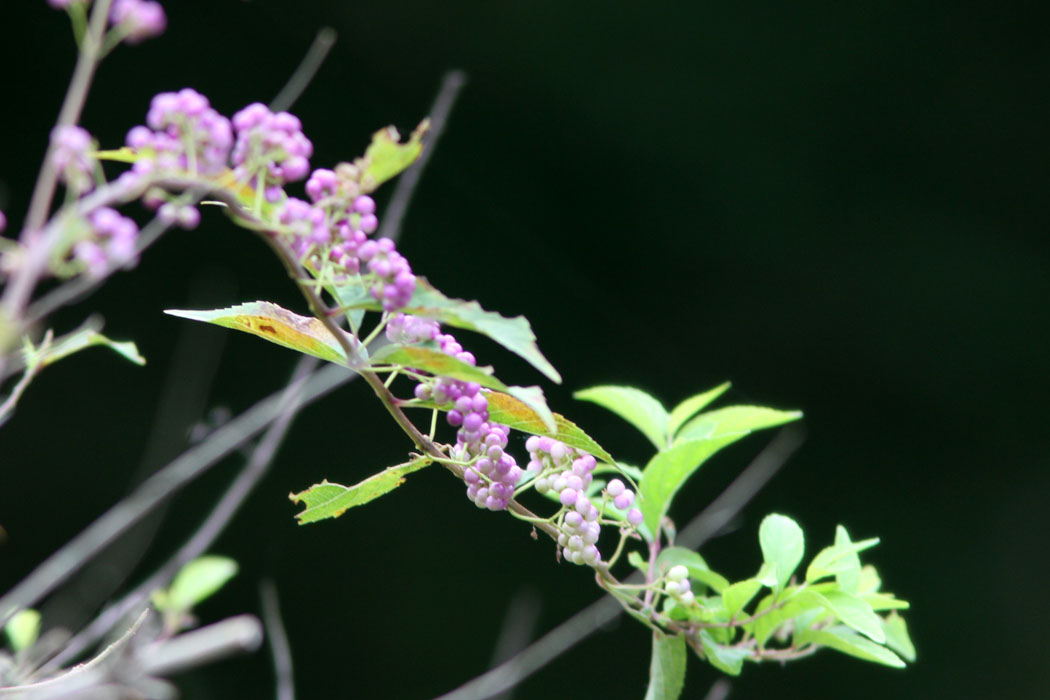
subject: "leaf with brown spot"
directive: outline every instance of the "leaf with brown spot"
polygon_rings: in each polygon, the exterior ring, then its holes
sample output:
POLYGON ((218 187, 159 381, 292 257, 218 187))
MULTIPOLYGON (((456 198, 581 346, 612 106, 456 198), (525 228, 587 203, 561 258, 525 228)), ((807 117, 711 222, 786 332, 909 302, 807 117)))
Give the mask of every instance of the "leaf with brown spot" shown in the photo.
MULTIPOLYGON (((269 302, 257 301, 227 308, 207 311, 181 310, 165 310, 166 314, 206 322, 250 333, 282 346, 337 364, 347 365, 346 357, 341 345, 319 319, 298 315, 269 302)), ((352 337, 347 334, 347 338, 353 342, 352 337)))

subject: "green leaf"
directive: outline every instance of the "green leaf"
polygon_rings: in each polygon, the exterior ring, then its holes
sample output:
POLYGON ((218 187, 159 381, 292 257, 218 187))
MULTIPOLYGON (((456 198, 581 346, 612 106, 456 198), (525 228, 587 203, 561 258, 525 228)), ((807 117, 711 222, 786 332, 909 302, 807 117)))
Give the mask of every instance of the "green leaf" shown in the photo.
POLYGON ((743 607, 747 605, 755 595, 762 588, 762 583, 754 578, 750 578, 733 584, 723 590, 722 595, 723 604, 728 615, 731 619, 736 617, 743 607))
MULTIPOLYGON (((813 560, 807 569, 806 576, 806 581, 811 583, 826 577, 856 569, 856 576, 851 582, 855 587, 852 592, 859 590, 861 579, 858 552, 871 548, 879 543, 879 538, 872 538, 856 542, 850 542, 846 533, 845 540, 841 539, 842 535, 837 533, 836 544, 821 550, 813 560)), ((839 526, 844 534, 845 529, 839 526)))
POLYGON ((347 509, 364 504, 391 491, 404 483, 406 475, 432 463, 428 458, 420 457, 409 462, 388 468, 350 487, 332 483, 325 480, 297 494, 288 494, 293 503, 304 503, 307 508, 295 515, 300 525, 341 516, 347 509))
POLYGON ((771 562, 763 562, 758 573, 755 577, 761 584, 771 589, 776 589, 778 584, 777 573, 777 567, 775 563, 771 562))
POLYGON ((649 684, 644 700, 678 700, 684 685, 687 660, 685 638, 681 635, 668 635, 654 629, 649 684))
POLYGON ((731 382, 726 382, 716 387, 691 397, 678 404, 670 413, 667 429, 667 433, 673 437, 684 423, 730 388, 731 382))
POLYGON ((660 450, 667 447, 668 422, 669 416, 659 401, 650 395, 636 388, 624 386, 598 386, 573 392, 574 398, 595 403, 609 410, 622 418, 639 430, 660 450))
MULTIPOLYGON (((837 562, 839 566, 835 574, 836 581, 845 593, 856 594, 859 582, 861 563, 857 552, 853 551, 841 557, 837 562)), ((841 524, 836 527, 835 547, 849 547, 852 542, 847 530, 841 524)))
POLYGON ((676 434, 675 442, 705 438, 711 438, 740 433, 745 434, 758 430, 773 427, 800 419, 803 414, 799 411, 783 411, 757 406, 738 405, 731 406, 700 414, 684 425, 676 434))
POLYGON ((829 590, 821 593, 811 589, 800 593, 798 597, 803 600, 815 600, 845 624, 870 638, 881 645, 886 639, 882 627, 881 620, 874 612, 869 604, 863 600, 844 592, 835 590, 829 590))
POLYGON ((372 363, 398 365, 428 372, 434 375, 470 382, 475 382, 485 387, 506 392, 510 388, 493 376, 491 367, 477 367, 466 363, 433 347, 390 344, 379 349, 371 356, 372 363))
POLYGON ((13 615, 4 627, 4 632, 8 640, 11 650, 17 653, 32 646, 36 641, 39 635, 41 618, 41 614, 36 609, 23 609, 13 615))
POLYGON ((729 586, 729 581, 724 577, 710 569, 700 554, 691 550, 681 547, 672 546, 663 549, 658 556, 657 561, 658 567, 661 573, 665 572, 673 566, 682 565, 688 569, 690 578, 702 582, 719 594, 729 586))
POLYGON ((630 551, 627 558, 630 565, 644 572, 648 572, 648 562, 636 551, 630 551))
POLYGON ((522 402, 540 418, 546 430, 552 432, 558 432, 558 424, 554 415, 548 407, 542 389, 538 386, 523 387, 515 386, 508 388, 507 392, 512 396, 522 402))
POLYGON ((422 137, 429 128, 429 120, 424 119, 416 128, 405 143, 400 143, 400 134, 393 126, 389 126, 374 133, 370 144, 366 150, 364 158, 358 162, 362 167, 362 185, 366 191, 372 191, 384 182, 394 177, 409 167, 419 156, 423 150, 422 137))
POLYGON ((640 488, 641 499, 638 505, 644 515, 644 523, 654 537, 658 536, 660 523, 670 506, 673 498, 679 489, 706 460, 723 447, 737 440, 741 436, 735 435, 720 438, 678 442, 668 449, 657 453, 649 462, 643 472, 640 488))
POLYGON ((706 658, 710 664, 719 670, 729 675, 736 676, 740 674, 743 662, 748 657, 750 653, 747 649, 722 646, 715 641, 708 630, 702 629, 699 635, 702 647, 706 658))
POLYGON ((555 431, 549 428, 543 416, 519 398, 498 392, 492 392, 487 395, 490 421, 508 426, 512 429, 532 434, 549 436, 558 440, 571 447, 582 449, 600 460, 610 464, 615 464, 613 458, 595 441, 575 424, 559 414, 552 413, 555 425, 555 431))
POLYGON ((221 589, 238 571, 238 564, 233 560, 224 556, 206 555, 187 563, 176 575, 164 598, 164 612, 168 610, 182 612, 188 611, 221 589))
POLYGON ((820 608, 823 604, 817 599, 807 598, 797 595, 798 591, 797 587, 789 587, 780 594, 769 594, 761 600, 754 610, 754 615, 759 615, 775 604, 778 597, 780 598, 779 606, 771 612, 761 615, 746 627, 752 631, 759 646, 764 646, 766 642, 782 624, 814 608, 820 608))
POLYGON ((782 589, 787 584, 804 554, 804 538, 802 530, 795 521, 788 517, 778 514, 770 514, 762 521, 759 531, 759 541, 765 563, 775 563, 778 589, 782 589))
MULTIPOLYGON (((445 325, 477 332, 486 336, 524 359, 557 384, 562 378, 540 351, 528 320, 523 316, 508 318, 497 313, 484 310, 477 302, 449 298, 433 287, 423 277, 418 277, 415 293, 403 312, 436 320, 445 325)), ((340 297, 340 304, 343 309, 361 308, 378 311, 382 310, 382 306, 367 294, 346 303, 340 297)), ((347 289, 343 294, 350 298, 353 294, 347 289)), ((354 284, 344 286, 349 288, 354 284)))
POLYGON ((903 668, 907 665, 895 654, 885 647, 855 633, 846 627, 838 626, 827 629, 819 630, 808 629, 799 635, 798 643, 809 643, 820 644, 863 660, 870 661, 897 668, 903 668))
POLYGON ((146 361, 139 353, 136 344, 130 341, 118 342, 114 341, 92 329, 84 329, 70 335, 42 352, 38 359, 41 367, 46 367, 86 348, 102 345, 111 349, 126 359, 140 366, 145 365, 146 361))
POLYGON ((883 628, 886 638, 886 645, 908 662, 916 662, 916 652, 907 629, 906 621, 895 612, 883 619, 883 628))
MULTIPOLYGON (((331 362, 343 365, 347 364, 346 356, 336 337, 331 334, 321 321, 315 318, 300 316, 269 302, 257 301, 227 308, 207 311, 179 310, 165 310, 170 315, 205 322, 250 333, 282 346, 331 362)), ((353 337, 346 334, 348 340, 353 337)))
POLYGON ((895 598, 892 594, 876 592, 861 595, 860 597, 872 607, 876 611, 887 610, 910 609, 910 603, 906 601, 895 598))

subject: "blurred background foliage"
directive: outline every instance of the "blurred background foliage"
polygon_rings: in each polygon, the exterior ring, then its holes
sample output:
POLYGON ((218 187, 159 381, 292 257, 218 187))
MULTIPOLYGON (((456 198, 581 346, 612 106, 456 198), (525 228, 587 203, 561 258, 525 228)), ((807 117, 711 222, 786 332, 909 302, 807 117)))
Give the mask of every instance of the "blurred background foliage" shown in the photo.
MULTIPOLYGON (((858 537, 883 537, 870 555, 888 588, 913 602, 909 623, 920 659, 909 671, 892 671, 826 652, 798 664, 746 668, 730 697, 1046 697, 1050 676, 1040 652, 1049 620, 1036 568, 1046 547, 1047 457, 1045 410, 1050 243, 1046 238, 1048 7, 1040 3, 642 3, 314 2, 166 2, 170 27, 164 38, 115 52, 101 69, 82 122, 106 146, 118 145, 157 91, 194 86, 225 114, 276 94, 321 26, 334 26, 341 39, 297 107, 321 167, 359 155, 374 130, 391 122, 406 132, 423 116, 446 69, 463 68, 470 78, 405 222, 401 249, 441 290, 532 321, 542 347, 567 382, 545 387, 552 407, 580 423, 621 460, 639 464, 649 456, 643 438, 569 393, 596 383, 637 384, 669 404, 730 378, 728 400, 805 410, 808 440, 788 466, 703 554, 730 577, 751 575, 761 560, 755 535, 762 515, 774 510, 796 517, 808 535, 807 558, 832 541, 836 522, 858 537)), ((597 597, 587 572, 555 563, 550 545, 533 543, 524 524, 473 509, 455 482, 436 469, 417 474, 397 493, 333 522, 298 528, 286 495, 326 477, 349 484, 403 458, 409 444, 357 383, 307 409, 296 422, 274 468, 214 550, 240 561, 241 575, 200 610, 205 619, 258 608, 257 580, 273 576, 281 593, 302 696, 431 697, 485 670, 510 599, 529 594, 539 601, 537 635, 597 597)), ((9 535, 0 548, 0 588, 7 589, 142 478, 141 463, 154 468, 181 449, 191 419, 167 422, 150 442, 165 385, 182 392, 204 381, 206 405, 239 412, 284 383, 296 357, 253 338, 164 316, 164 308, 205 308, 264 298, 302 312, 304 305, 264 246, 211 210, 196 232, 170 232, 131 273, 119 274, 91 299, 52 318, 59 332, 97 311, 114 339, 135 339, 149 364, 139 369, 104 351, 91 351, 45 371, 0 434, 0 520, 9 535)), ((5 97, 0 116, 0 203, 16 231, 74 58, 67 20, 41 1, 0 2, 0 51, 5 97)), ((647 680, 648 636, 640 626, 624 623, 596 635, 524 684, 517 697, 559 697, 571 687, 591 697, 641 697, 647 680)), ((135 577, 164 560, 215 500, 241 463, 233 457, 175 499, 135 577)), ((181 677, 186 697, 266 696, 273 681, 262 652, 181 677)), ((676 503, 680 523, 713 498, 769 439, 756 436, 716 457, 676 503)), ((482 363, 492 363, 508 383, 539 383, 539 374, 488 342, 463 337, 482 363)), ((45 606, 45 620, 73 622, 105 569, 45 606)), ((702 697, 718 673, 694 662, 683 697, 702 697)))

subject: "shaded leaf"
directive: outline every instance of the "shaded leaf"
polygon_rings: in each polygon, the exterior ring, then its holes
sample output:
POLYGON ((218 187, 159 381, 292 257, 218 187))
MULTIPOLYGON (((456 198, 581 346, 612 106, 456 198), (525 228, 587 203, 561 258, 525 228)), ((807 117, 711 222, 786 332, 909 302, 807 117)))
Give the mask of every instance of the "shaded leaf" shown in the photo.
POLYGON ((206 322, 250 333, 282 346, 338 364, 346 365, 347 361, 341 345, 320 320, 295 314, 269 302, 257 301, 227 308, 207 311, 181 310, 165 310, 168 315, 206 322))
MULTIPOLYGON (((477 302, 449 298, 429 284, 424 278, 418 277, 415 292, 408 305, 402 310, 406 313, 437 320, 442 324, 483 334, 524 359, 557 384, 561 382, 561 376, 541 353, 528 320, 523 316, 507 318, 497 313, 484 310, 477 302)), ((382 310, 381 305, 367 293, 359 295, 352 292, 353 284, 343 286, 339 298, 341 308, 346 309, 360 308, 378 311, 382 310)))
POLYGON ((780 603, 776 604, 777 594, 770 594, 763 598, 753 611, 756 616, 773 606, 778 605, 773 611, 762 615, 747 626, 752 631, 759 646, 763 646, 772 634, 783 624, 809 610, 822 607, 822 603, 816 599, 808 599, 796 594, 797 588, 789 587, 780 594, 780 603))
POLYGON ((908 631, 905 620, 899 614, 893 613, 883 620, 883 628, 886 638, 886 645, 908 662, 914 662, 916 658, 916 652, 908 631))
POLYGON ((200 557, 184 565, 177 574, 163 599, 164 603, 163 612, 168 610, 182 612, 190 610, 222 588, 239 570, 236 561, 222 556, 208 555, 200 557))
POLYGON ((431 464, 429 458, 421 457, 409 462, 388 468, 350 487, 324 481, 296 494, 289 494, 290 501, 297 504, 304 503, 306 508, 295 516, 300 524, 306 524, 328 518, 340 517, 347 509, 364 504, 389 492, 404 483, 406 475, 431 464))
POLYGON ((802 530, 795 521, 788 517, 778 514, 770 514, 763 519, 759 531, 759 539, 764 562, 775 564, 778 588, 782 588, 787 584, 804 554, 804 538, 802 530))
POLYGON ((847 627, 838 626, 821 630, 806 630, 799 636, 798 643, 809 643, 820 644, 858 658, 896 668, 904 668, 906 664, 895 654, 885 647, 855 633, 847 627))
POLYGON ((693 396, 681 402, 670 412, 667 430, 668 435, 673 437, 684 423, 730 388, 731 382, 725 382, 717 387, 693 396))
POLYGON ((677 700, 681 693, 684 684, 686 668, 686 649, 685 638, 681 635, 669 635, 654 629, 650 669, 649 685, 644 700, 677 700))
POLYGON ((629 386, 598 386, 574 392, 573 397, 577 399, 592 402, 609 410, 622 418, 639 430, 651 441, 658 450, 666 448, 668 441, 667 436, 669 416, 659 401, 644 391, 629 386))
POLYGON ((800 592, 798 598, 804 601, 813 600, 818 602, 845 624, 863 634, 880 644, 885 642, 885 635, 883 631, 880 618, 875 614, 870 605, 863 600, 844 592, 835 590, 829 590, 822 593, 811 589, 800 592))
POLYGON ((707 661, 717 669, 729 675, 735 676, 740 674, 743 662, 749 655, 748 649, 728 647, 717 643, 713 638, 709 630, 703 628, 699 635, 702 647, 707 661))
POLYGON ((404 366, 428 372, 434 375, 471 382, 475 382, 485 387, 501 391, 508 391, 509 387, 493 376, 491 367, 477 367, 466 363, 433 347, 390 344, 379 349, 371 357, 372 363, 379 363, 404 366))
POLYGON ((116 342, 92 329, 85 329, 71 334, 57 343, 43 350, 37 360, 41 363, 41 367, 46 367, 77 352, 87 348, 101 345, 109 348, 116 352, 126 359, 140 366, 145 365, 146 361, 139 353, 136 344, 130 341, 116 342))
POLYGON ((740 433, 746 434, 757 430, 773 427, 799 419, 803 414, 799 411, 784 411, 756 406, 739 405, 731 406, 700 414, 684 425, 677 433, 675 441, 717 437, 740 433))

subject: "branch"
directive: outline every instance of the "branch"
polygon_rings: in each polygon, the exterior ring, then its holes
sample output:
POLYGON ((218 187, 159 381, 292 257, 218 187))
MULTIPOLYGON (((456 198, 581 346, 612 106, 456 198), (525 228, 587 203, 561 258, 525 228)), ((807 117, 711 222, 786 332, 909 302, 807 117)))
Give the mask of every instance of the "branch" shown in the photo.
POLYGON ((303 356, 296 368, 293 377, 279 399, 276 418, 253 452, 248 462, 199 528, 169 560, 146 580, 116 603, 109 606, 86 628, 79 633, 52 659, 44 666, 44 670, 56 668, 75 658, 84 650, 99 640, 128 613, 145 602, 153 591, 165 585, 186 564, 205 552, 222 531, 266 472, 280 443, 283 439, 292 420, 303 404, 303 386, 309 373, 317 362, 315 358, 303 356))
MULTIPOLYGON (((516 685, 619 616, 624 610, 613 597, 602 597, 550 631, 516 656, 436 699, 441 700, 481 700, 492 697, 516 685)), ((741 510, 746 504, 784 464, 801 442, 801 433, 796 429, 784 428, 728 487, 684 528, 678 538, 683 545, 692 548, 698 547, 741 510)), ((625 582, 639 582, 642 578, 639 572, 627 578, 625 582)))

